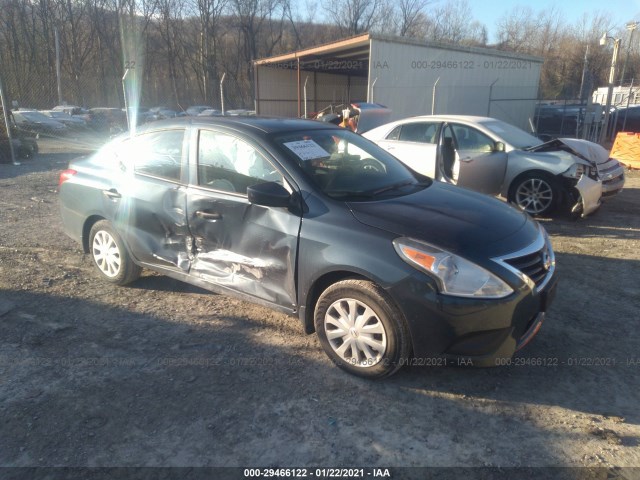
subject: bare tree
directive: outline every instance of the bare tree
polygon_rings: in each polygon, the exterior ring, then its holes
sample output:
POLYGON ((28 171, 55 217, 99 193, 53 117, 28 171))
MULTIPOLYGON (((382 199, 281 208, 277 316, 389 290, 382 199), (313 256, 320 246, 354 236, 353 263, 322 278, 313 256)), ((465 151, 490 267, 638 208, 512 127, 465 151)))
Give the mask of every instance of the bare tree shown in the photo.
POLYGON ((94 53, 95 31, 91 28, 88 13, 90 4, 88 0, 75 1, 71 0, 53 0, 57 24, 60 35, 60 43, 61 49, 67 61, 63 64, 74 88, 75 97, 81 104, 86 104, 88 95, 87 88, 82 78, 94 53))
MULTIPOLYGON (((242 62, 243 68, 243 74, 238 76, 235 80, 240 83, 244 83, 243 91, 253 91, 253 60, 266 56, 271 56, 281 42, 284 34, 289 6, 289 0, 232 0, 231 4, 238 33, 237 45, 243 54, 235 56, 236 61, 242 62)), ((243 103, 247 103, 249 99, 243 99, 243 103)))
POLYGON ((396 31, 399 36, 404 37, 414 37, 423 36, 425 33, 427 22, 425 11, 428 6, 433 3, 432 0, 400 0, 395 3, 397 13, 396 16, 396 31))
POLYGON ((350 36, 355 35, 375 29, 381 21, 383 16, 381 13, 386 0, 329 0, 326 4, 326 11, 329 18, 339 29, 342 36, 350 36))
POLYGON ((219 40, 220 35, 219 28, 219 22, 227 6, 227 0, 193 0, 193 9, 198 21, 198 27, 193 31, 198 37, 196 41, 198 45, 196 58, 191 59, 193 68, 198 79, 198 85, 201 97, 205 104, 209 104, 217 97, 215 88, 219 79, 218 70, 219 40))
POLYGON ((432 15, 428 17, 425 33, 425 38, 433 41, 460 44, 486 44, 486 28, 479 21, 474 21, 470 5, 467 0, 452 0, 446 2, 441 6, 435 9, 432 15))

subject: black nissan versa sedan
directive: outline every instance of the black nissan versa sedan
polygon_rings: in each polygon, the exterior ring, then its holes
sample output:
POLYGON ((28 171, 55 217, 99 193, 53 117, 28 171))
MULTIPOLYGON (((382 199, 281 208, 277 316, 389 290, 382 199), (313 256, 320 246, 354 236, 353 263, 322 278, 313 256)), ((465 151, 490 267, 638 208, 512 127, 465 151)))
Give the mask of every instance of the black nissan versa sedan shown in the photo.
POLYGON ((341 368, 362 377, 384 377, 408 363, 431 365, 450 362, 489 366, 509 358, 537 333, 551 301, 556 281, 554 255, 546 231, 526 214, 498 200, 421 176, 363 137, 330 124, 304 120, 249 117, 192 117, 154 123, 132 135, 119 136, 89 158, 74 160, 60 177, 61 212, 65 231, 89 253, 103 279, 121 285, 134 281, 144 267, 220 293, 230 294, 298 316, 306 333, 316 332, 327 355, 341 368))

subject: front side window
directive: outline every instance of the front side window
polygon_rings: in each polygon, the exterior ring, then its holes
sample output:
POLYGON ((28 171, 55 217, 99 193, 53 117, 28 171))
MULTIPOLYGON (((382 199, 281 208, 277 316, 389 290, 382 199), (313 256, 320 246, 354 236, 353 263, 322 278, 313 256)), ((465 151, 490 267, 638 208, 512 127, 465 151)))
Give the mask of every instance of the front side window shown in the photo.
POLYGON ((474 128, 465 125, 453 124, 453 129, 458 150, 480 152, 492 152, 494 147, 494 142, 491 138, 474 128))
POLYGON ((402 128, 402 125, 400 125, 396 127, 387 135, 386 140, 398 140, 400 136, 400 132, 402 128))
POLYGON ((141 134, 122 143, 123 150, 129 158, 133 160, 135 174, 147 175, 173 181, 180 181, 183 158, 183 149, 184 129, 175 129, 141 134))
POLYGON ((260 183, 270 181, 284 184, 284 179, 275 166, 251 145, 245 141, 232 135, 213 131, 203 130, 199 132, 198 149, 198 185, 231 193, 246 194, 247 187, 260 183))

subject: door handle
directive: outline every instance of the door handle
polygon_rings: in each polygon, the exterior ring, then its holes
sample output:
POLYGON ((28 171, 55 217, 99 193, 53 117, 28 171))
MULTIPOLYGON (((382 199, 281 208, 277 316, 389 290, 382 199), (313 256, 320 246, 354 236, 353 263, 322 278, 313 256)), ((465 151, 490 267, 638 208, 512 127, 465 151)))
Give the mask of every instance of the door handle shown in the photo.
POLYGON ((108 190, 103 190, 102 193, 107 197, 113 200, 121 198, 121 194, 114 188, 112 188, 108 190))
POLYGON ((397 147, 389 146, 385 148, 389 151, 390 150, 393 150, 397 147))
POLYGON ((465 158, 460 158, 460 161, 463 162, 468 163, 472 161, 474 159, 471 157, 463 157, 465 158))
POLYGON ((222 215, 221 214, 216 212, 196 211, 195 216, 202 219, 207 220, 217 221, 222 219, 222 215))

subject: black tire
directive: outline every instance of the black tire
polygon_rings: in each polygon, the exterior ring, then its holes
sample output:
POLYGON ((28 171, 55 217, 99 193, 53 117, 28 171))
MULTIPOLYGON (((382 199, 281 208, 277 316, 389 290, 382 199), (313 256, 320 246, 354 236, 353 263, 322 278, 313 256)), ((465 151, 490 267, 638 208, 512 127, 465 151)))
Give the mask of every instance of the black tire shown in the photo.
POLYGON ((316 304, 314 314, 315 328, 321 344, 329 358, 340 368, 352 374, 366 378, 380 378, 392 375, 406 363, 410 353, 410 335, 403 316, 385 291, 370 281, 350 279, 338 282, 328 287, 320 296, 316 304), (354 321, 349 327, 349 318, 354 321), (340 319, 346 322, 341 324, 340 319))
POLYGON ((23 143, 31 152, 32 156, 36 156, 39 152, 39 148, 36 140, 29 140, 25 142, 23 139, 23 143))
POLYGON ((533 216, 546 216, 555 211, 558 205, 560 196, 560 189, 557 181, 553 176, 540 172, 531 172, 518 177, 512 184, 509 190, 508 201, 529 214, 533 216))
POLYGON ((112 283, 119 285, 125 285, 135 280, 140 276, 141 268, 133 262, 125 246, 123 241, 107 220, 102 220, 95 223, 90 230, 89 241, 89 248, 91 257, 96 268, 103 278, 112 283))

